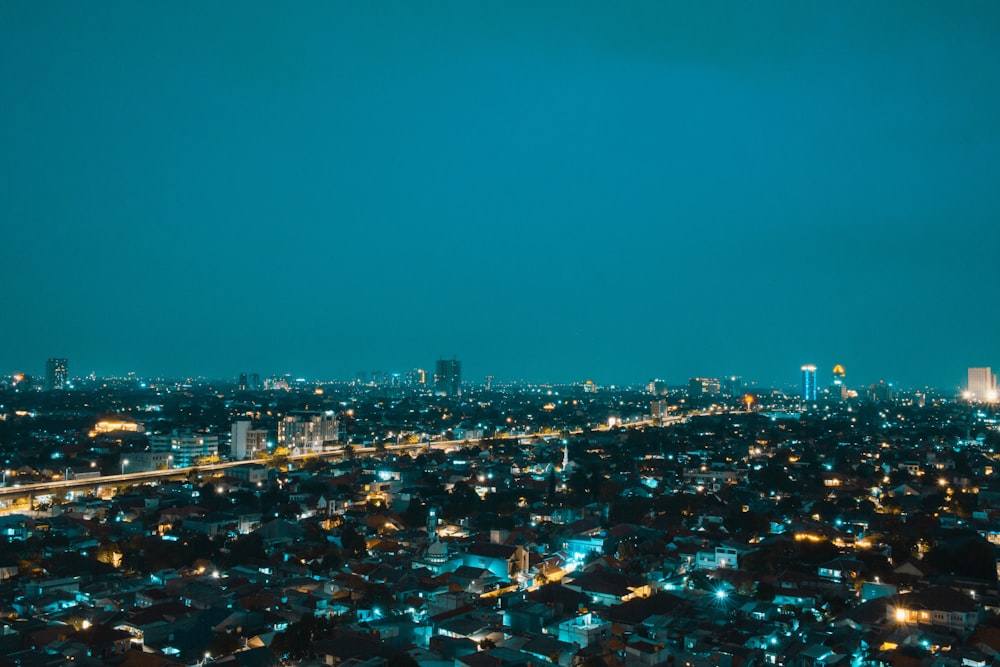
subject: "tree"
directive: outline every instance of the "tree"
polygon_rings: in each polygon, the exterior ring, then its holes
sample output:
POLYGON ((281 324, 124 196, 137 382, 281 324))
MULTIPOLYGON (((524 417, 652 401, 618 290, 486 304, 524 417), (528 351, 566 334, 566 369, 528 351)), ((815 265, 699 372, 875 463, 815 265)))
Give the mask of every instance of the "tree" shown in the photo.
POLYGON ((281 659, 301 660, 311 655, 314 642, 333 637, 336 632, 337 623, 334 619, 326 617, 320 618, 307 614, 298 621, 289 625, 286 630, 276 635, 272 641, 271 648, 275 655, 281 659))
POLYGON ((347 558, 363 558, 367 555, 366 544, 364 537, 360 535, 350 523, 345 523, 341 532, 341 542, 343 553, 347 558))

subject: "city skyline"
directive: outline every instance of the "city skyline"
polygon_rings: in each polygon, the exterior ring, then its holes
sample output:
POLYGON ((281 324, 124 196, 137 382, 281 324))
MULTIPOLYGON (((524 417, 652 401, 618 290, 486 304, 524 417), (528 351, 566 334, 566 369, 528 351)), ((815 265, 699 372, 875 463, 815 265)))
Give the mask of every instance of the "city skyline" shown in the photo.
POLYGON ((641 378, 623 381, 612 378, 597 378, 583 373, 568 379, 506 376, 495 369, 481 375, 462 375, 463 360, 454 356, 450 359, 438 358, 431 364, 392 368, 359 369, 344 375, 321 375, 298 369, 294 372, 288 369, 262 371, 257 368, 241 368, 229 374, 139 372, 135 367, 127 371, 104 373, 91 369, 81 372, 67 372, 68 358, 48 358, 43 373, 35 373, 29 368, 0 371, 3 382, 18 376, 29 376, 37 387, 49 391, 53 388, 71 388, 70 380, 93 378, 105 379, 133 377, 140 380, 177 381, 188 379, 211 382, 234 382, 243 390, 259 391, 270 381, 299 381, 307 383, 334 383, 417 384, 442 395, 461 395, 461 386, 487 386, 491 384, 531 384, 561 386, 593 383, 597 386, 638 387, 656 381, 675 388, 682 388, 697 379, 710 378, 717 383, 735 379, 748 390, 779 389, 814 400, 816 394, 828 390, 861 390, 882 382, 903 390, 930 389, 945 392, 953 391, 964 399, 995 401, 996 375, 989 375, 990 367, 966 367, 961 373, 963 380, 952 385, 938 385, 926 382, 904 382, 875 373, 859 376, 850 373, 839 363, 828 366, 805 364, 786 377, 769 378, 748 376, 737 373, 697 373, 684 377, 669 377, 653 373, 641 378), (54 361, 58 363, 62 380, 54 386, 50 379, 54 361), (977 379, 983 372, 993 378, 992 391, 985 385, 986 380, 977 379), (253 379, 254 387, 249 386, 248 377, 253 379))
POLYGON ((254 369, 348 378, 359 368, 403 370, 456 355, 466 377, 633 383, 738 374, 772 384, 796 384, 802 364, 816 364, 822 389, 834 364, 844 364, 849 385, 889 380, 912 386, 961 387, 968 367, 1000 366, 994 288, 1000 233, 1000 120, 1000 7, 993 3, 751 7, 636 2, 628 11, 598 3, 553 4, 534 9, 485 6, 215 4, 197 9, 111 2, 99 8, 11 2, 0 5, 0 218, 5 234, 0 283, 8 285, 7 324, 0 329, 0 369, 43 375, 46 358, 68 358, 71 373, 229 376, 254 369))

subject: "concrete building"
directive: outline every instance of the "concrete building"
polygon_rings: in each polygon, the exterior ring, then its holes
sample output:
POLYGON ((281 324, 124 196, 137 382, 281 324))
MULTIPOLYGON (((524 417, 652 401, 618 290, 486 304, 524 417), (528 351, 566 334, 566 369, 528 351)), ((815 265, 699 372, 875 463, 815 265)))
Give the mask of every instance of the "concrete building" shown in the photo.
POLYGON ((152 436, 150 440, 150 448, 153 453, 165 453, 173 456, 173 468, 194 466, 207 459, 218 456, 218 436, 186 429, 174 429, 171 433, 152 436))
POLYGON ((967 400, 971 402, 992 403, 998 401, 997 380, 997 376, 993 374, 990 367, 969 367, 968 374, 967 390, 963 396, 967 400))
POLYGON ((720 381, 716 378, 703 378, 697 377, 689 379, 688 391, 689 397, 694 398, 701 396, 716 396, 720 395, 722 390, 720 381))
POLYGON ((150 451, 144 451, 142 452, 130 452, 124 455, 123 459, 123 463, 127 461, 122 468, 125 472, 131 473, 146 472, 169 469, 173 467, 173 457, 172 453, 165 451, 156 452, 150 451))
POLYGON ((49 358, 46 363, 46 373, 45 390, 50 391, 67 388, 68 380, 68 360, 65 358, 49 358))
POLYGON ((235 460, 241 460, 257 458, 266 451, 266 444, 267 430, 252 429, 252 422, 248 419, 242 419, 234 422, 232 426, 231 436, 230 459, 235 460))
POLYGON ((287 448, 292 454, 321 453, 326 445, 335 443, 338 439, 339 424, 336 414, 332 411, 319 412, 313 411, 291 411, 278 423, 278 445, 287 448))
POLYGON ((449 360, 443 359, 439 359, 436 363, 436 370, 434 378, 435 386, 435 393, 439 395, 450 396, 461 396, 461 362, 456 359, 449 360))

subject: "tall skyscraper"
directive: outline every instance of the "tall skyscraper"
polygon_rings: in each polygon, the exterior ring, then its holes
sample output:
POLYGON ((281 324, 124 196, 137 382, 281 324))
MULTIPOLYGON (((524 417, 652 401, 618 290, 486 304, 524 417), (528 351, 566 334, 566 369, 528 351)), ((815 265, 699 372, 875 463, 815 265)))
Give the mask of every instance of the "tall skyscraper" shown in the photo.
POLYGON ((816 365, 805 365, 801 367, 802 374, 801 395, 803 401, 816 401, 817 397, 816 370, 816 365))
POLYGON ((848 391, 845 382, 846 372, 842 365, 838 364, 834 366, 832 373, 833 375, 833 381, 830 387, 830 394, 833 399, 838 400, 846 399, 848 395, 848 391))
POLYGON ((68 363, 66 358, 48 358, 46 365, 46 377, 45 390, 48 391, 65 388, 68 383, 68 363))
POLYGON ((461 396, 461 362, 456 359, 449 360, 443 359, 439 359, 436 363, 436 371, 434 379, 435 385, 435 394, 449 396, 461 396))
POLYGON ((967 400, 974 402, 992 403, 998 401, 997 376, 991 372, 991 367, 970 367, 968 370, 968 379, 967 390, 964 396, 967 400))
POLYGON ((743 383, 743 378, 739 376, 730 376, 722 380, 722 393, 727 396, 734 397, 741 395, 743 383))

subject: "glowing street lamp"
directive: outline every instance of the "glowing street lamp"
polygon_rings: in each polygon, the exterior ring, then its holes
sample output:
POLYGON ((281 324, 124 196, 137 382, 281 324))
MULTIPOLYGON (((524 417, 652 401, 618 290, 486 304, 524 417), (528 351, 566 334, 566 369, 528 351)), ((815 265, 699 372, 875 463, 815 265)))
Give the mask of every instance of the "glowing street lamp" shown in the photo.
POLYGON ((129 463, 128 459, 122 459, 121 464, 121 475, 125 475, 125 469, 126 467, 129 463))

